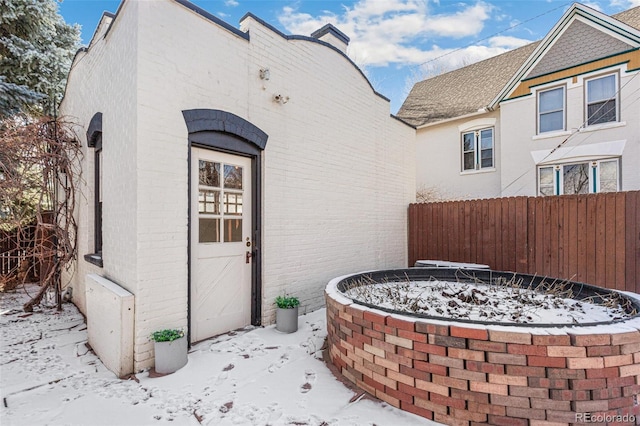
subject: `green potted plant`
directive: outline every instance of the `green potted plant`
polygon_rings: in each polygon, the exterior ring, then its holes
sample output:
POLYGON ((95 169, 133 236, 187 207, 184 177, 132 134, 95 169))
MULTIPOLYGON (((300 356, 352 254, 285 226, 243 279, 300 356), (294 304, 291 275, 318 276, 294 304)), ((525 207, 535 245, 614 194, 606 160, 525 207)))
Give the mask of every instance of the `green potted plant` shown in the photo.
POLYGON ((150 338, 154 341, 155 359, 155 372, 165 374, 173 373, 183 367, 188 362, 187 353, 187 339, 183 330, 175 329, 164 329, 153 333, 150 338))
POLYGON ((298 308, 300 303, 298 298, 294 296, 277 296, 275 302, 277 307, 276 316, 276 330, 286 333, 292 333, 297 331, 298 327, 298 308))

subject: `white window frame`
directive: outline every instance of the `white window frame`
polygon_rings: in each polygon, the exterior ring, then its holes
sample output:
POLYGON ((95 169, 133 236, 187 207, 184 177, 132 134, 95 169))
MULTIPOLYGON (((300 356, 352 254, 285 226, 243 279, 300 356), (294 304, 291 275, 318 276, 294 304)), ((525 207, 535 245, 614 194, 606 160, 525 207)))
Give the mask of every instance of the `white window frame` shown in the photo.
POLYGON ((541 165, 537 169, 536 177, 537 181, 537 192, 538 196, 544 196, 541 191, 540 175, 542 169, 551 168, 553 173, 553 195, 564 195, 564 178, 563 167, 568 166, 582 164, 587 164, 589 168, 589 174, 588 193, 601 193, 600 178, 600 167, 601 163, 616 162, 616 192, 621 190, 620 161, 620 157, 610 157, 601 159, 593 160, 577 161, 561 163, 541 165))
POLYGON ((461 132, 460 138, 461 158, 461 173, 473 173, 478 171, 495 170, 495 128, 492 126, 483 128, 461 132), (482 167, 482 160, 481 133, 490 130, 491 132, 491 166, 482 167), (474 158, 474 169, 465 169, 464 154, 472 151, 464 151, 464 136, 467 134, 474 134, 474 144, 473 148, 474 158))
POLYGON ((567 126, 566 121, 566 112, 567 92, 566 85, 562 85, 558 86, 555 86, 543 89, 537 91, 536 115, 537 123, 537 134, 545 134, 553 132, 558 132, 565 131, 567 126), (553 91, 556 90, 562 90, 563 105, 561 110, 546 111, 545 113, 541 113, 540 108, 541 104, 540 99, 540 95, 547 92, 553 91), (548 114, 553 113, 562 111, 562 127, 559 129, 541 131, 541 114, 548 114))
MULTIPOLYGON (((587 127, 600 126, 620 122, 620 98, 619 94, 620 90, 620 83, 619 72, 616 71, 587 78, 584 81, 584 103, 585 125, 587 127), (616 118, 612 121, 590 124, 589 121, 589 84, 594 81, 609 77, 614 75, 615 85, 614 92, 614 97, 609 99, 615 99, 615 110, 616 118)), ((597 101, 602 102, 603 100, 597 101)))

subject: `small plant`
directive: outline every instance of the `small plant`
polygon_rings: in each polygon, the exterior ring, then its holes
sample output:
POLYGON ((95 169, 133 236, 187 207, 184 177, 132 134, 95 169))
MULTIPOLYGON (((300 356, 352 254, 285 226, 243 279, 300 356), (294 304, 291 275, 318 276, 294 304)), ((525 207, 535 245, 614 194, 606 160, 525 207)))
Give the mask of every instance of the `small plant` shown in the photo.
POLYGON ((166 330, 156 331, 151 335, 151 339, 156 342, 170 342, 178 339, 184 336, 184 331, 176 329, 164 329, 166 330))
POLYGON ((285 309, 291 309, 297 307, 300 303, 297 297, 293 296, 277 296, 275 300, 275 302, 278 308, 285 309))

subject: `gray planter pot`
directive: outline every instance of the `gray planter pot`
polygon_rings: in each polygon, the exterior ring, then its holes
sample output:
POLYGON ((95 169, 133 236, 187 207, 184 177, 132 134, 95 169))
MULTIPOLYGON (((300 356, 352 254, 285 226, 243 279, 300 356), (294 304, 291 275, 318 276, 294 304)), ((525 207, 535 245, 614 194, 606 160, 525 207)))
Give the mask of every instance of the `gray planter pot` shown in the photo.
POLYGON ((276 330, 285 333, 292 333, 297 331, 298 327, 298 307, 296 307, 287 309, 277 308, 276 317, 276 330))
POLYGON ((188 347, 186 335, 180 338, 170 342, 154 342, 155 356, 155 369, 157 373, 166 374, 172 373, 178 370, 187 364, 188 359, 187 352, 188 347))

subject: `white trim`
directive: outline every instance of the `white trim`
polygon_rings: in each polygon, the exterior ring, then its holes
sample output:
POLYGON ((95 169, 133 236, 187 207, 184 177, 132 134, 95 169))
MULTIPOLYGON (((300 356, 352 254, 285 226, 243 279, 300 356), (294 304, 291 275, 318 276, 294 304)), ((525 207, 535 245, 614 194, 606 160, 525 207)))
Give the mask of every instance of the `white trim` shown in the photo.
POLYGON ((620 158, 612 158, 610 159, 605 159, 598 161, 598 178, 596 182, 596 192, 598 193, 602 192, 601 183, 601 167, 602 163, 612 162, 616 162, 616 191, 621 191, 620 158))
MULTIPOLYGON (((620 120, 621 111, 620 104, 620 76, 619 71, 614 71, 596 75, 592 76, 594 77, 583 78, 583 91, 584 97, 583 102, 585 127, 599 126, 606 124, 618 123, 620 120), (614 76, 614 88, 615 110, 616 115, 615 120, 591 125, 588 123, 589 119, 589 83, 598 80, 610 77, 610 76, 614 76)), ((608 102, 611 98, 607 99, 601 100, 598 102, 608 102)))
POLYGON ((489 117, 485 118, 482 118, 466 122, 458 126, 458 131, 462 133, 462 132, 466 132, 474 130, 477 130, 489 127, 494 127, 497 120, 496 118, 489 117))
POLYGON ((537 133, 538 135, 547 133, 552 132, 559 132, 566 131, 567 123, 567 88, 565 84, 560 84, 562 85, 552 86, 544 89, 536 90, 536 107, 537 133), (562 90, 562 109, 560 110, 546 111, 548 112, 541 113, 540 109, 541 105, 540 99, 540 95, 547 92, 555 91, 556 90, 562 90), (556 112, 562 112, 562 130, 552 130, 543 132, 540 130, 541 120, 541 114, 548 114, 553 113, 556 112))
POLYGON ((537 166, 564 163, 604 159, 610 157, 622 157, 626 140, 615 141, 592 144, 566 147, 562 147, 555 150, 549 149, 545 150, 531 151, 531 155, 534 161, 537 166))
POLYGON ((428 123, 420 126, 416 127, 416 131, 421 129, 454 121, 486 114, 493 111, 484 109, 477 112, 471 113, 442 120, 435 122, 428 123))
POLYGON ((531 140, 540 140, 558 137, 562 137, 569 136, 576 130, 565 130, 561 131, 546 132, 536 135, 532 136, 531 140))
POLYGON ((481 127, 474 130, 469 130, 464 132, 460 132, 460 152, 461 156, 460 158, 461 174, 475 172, 490 169, 495 169, 496 155, 495 149, 496 141, 496 133, 494 125, 489 127, 481 127), (481 159, 482 151, 482 133, 487 131, 491 131, 492 140, 491 138, 492 166, 488 167, 482 167, 482 157, 481 159), (474 134, 474 147, 473 151, 465 151, 464 148, 464 134, 474 134), (470 152, 473 152, 474 156, 474 169, 469 169, 465 170, 464 167, 465 154, 470 152))
POLYGON ((604 130, 614 128, 623 127, 627 125, 627 121, 622 121, 620 122, 611 122, 593 125, 579 129, 578 131, 581 133, 594 132, 592 131, 604 130))
POLYGON ((462 172, 459 173, 460 176, 471 175, 473 175, 483 173, 489 173, 494 172, 497 170, 494 166, 493 168, 487 168, 475 170, 469 170, 462 172))

